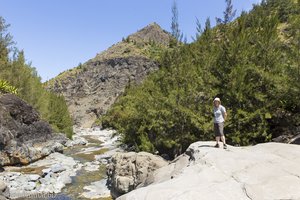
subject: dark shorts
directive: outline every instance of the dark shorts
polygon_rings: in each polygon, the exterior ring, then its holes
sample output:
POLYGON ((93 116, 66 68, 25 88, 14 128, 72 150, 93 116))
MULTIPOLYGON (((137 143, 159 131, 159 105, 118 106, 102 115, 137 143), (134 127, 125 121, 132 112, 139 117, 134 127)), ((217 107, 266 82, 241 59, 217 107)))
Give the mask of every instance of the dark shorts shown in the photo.
POLYGON ((220 123, 214 123, 214 130, 215 136, 224 136, 224 122, 220 123))

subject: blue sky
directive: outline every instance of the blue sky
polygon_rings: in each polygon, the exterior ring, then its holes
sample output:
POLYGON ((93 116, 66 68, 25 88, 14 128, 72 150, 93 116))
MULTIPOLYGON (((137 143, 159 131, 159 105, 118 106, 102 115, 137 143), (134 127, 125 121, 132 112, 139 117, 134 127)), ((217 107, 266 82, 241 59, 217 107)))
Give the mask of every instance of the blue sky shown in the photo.
MULTIPOLYGON (((61 72, 74 67, 92 58, 98 53, 106 49, 128 35, 137 31, 152 22, 157 22, 165 30, 170 31, 171 17, 171 7, 174 0, 63 0, 0 0, 0 16, 4 17, 7 23, 11 24, 9 31, 13 36, 18 48, 25 50, 25 56, 28 62, 32 62, 32 66, 36 67, 43 81, 53 78, 61 72)), ((225 7, 225 0, 177 0, 179 15, 179 22, 180 28, 190 41, 192 36, 194 36, 196 31, 196 18, 199 18, 203 25, 207 17, 210 17, 213 25, 215 22, 215 17, 222 17, 222 13, 225 7)), ((234 6, 237 10, 239 15, 242 9, 247 11, 251 9, 253 3, 258 3, 260 0, 233 0, 234 6)))

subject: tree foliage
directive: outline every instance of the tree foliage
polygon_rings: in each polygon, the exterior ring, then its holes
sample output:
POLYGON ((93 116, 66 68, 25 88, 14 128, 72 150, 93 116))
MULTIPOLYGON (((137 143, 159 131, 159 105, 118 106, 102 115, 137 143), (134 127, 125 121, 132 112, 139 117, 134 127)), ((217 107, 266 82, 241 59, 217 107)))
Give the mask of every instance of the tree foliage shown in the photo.
POLYGON ((218 24, 225 24, 225 25, 232 21, 234 18, 236 14, 236 10, 234 10, 232 0, 225 0, 226 4, 226 7, 224 12, 223 13, 224 17, 223 19, 219 18, 216 19, 216 20, 218 24))
POLYGON ((18 96, 26 101, 39 111, 43 119, 50 122, 55 131, 65 133, 68 137, 72 137, 72 121, 67 109, 66 103, 63 97, 51 93, 45 90, 37 73, 36 69, 29 64, 26 63, 25 57, 23 51, 19 51, 13 46, 12 36, 8 33, 7 28, 10 27, 6 24, 4 19, 0 16, 0 92, 7 93, 7 92, 17 94, 18 96), (14 56, 10 56, 11 53, 14 56))
POLYGON ((181 32, 179 28, 178 15, 179 15, 178 10, 177 4, 176 0, 174 0, 172 8, 172 16, 171 31, 172 31, 171 33, 173 37, 177 40, 179 40, 181 35, 181 32))
POLYGON ((228 134, 228 142, 234 145, 246 145, 269 141, 281 134, 281 130, 285 129, 289 126, 300 126, 300 120, 299 47, 299 18, 300 8, 291 0, 269 0, 254 6, 250 13, 243 12, 240 17, 230 23, 234 12, 229 0, 222 22, 213 29, 208 18, 201 34, 193 43, 180 46, 178 50, 165 53, 161 55, 161 69, 148 77, 141 86, 133 85, 125 90, 125 94, 117 100, 115 104, 101 120, 104 126, 116 128, 122 137, 123 142, 139 151, 159 152, 161 154, 167 154, 172 158, 185 150, 189 144, 197 140, 213 140, 212 117, 212 99, 218 95, 229 112, 225 130, 228 134), (285 26, 284 30, 279 28, 285 26))

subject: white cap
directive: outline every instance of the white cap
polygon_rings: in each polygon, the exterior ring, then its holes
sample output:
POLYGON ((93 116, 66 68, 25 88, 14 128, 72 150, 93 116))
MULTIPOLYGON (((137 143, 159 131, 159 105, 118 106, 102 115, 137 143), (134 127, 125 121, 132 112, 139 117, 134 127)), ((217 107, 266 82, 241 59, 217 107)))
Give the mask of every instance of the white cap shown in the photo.
POLYGON ((221 102, 220 98, 216 97, 213 102, 217 101, 220 102, 221 102))

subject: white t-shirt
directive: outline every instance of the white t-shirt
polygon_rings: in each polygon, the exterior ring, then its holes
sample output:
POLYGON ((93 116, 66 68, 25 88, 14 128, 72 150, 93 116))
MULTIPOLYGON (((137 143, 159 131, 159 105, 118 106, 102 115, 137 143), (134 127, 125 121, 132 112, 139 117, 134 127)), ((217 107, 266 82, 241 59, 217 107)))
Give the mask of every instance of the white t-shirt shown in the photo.
POLYGON ((213 112, 214 114, 214 123, 221 123, 225 121, 224 118, 224 114, 225 116, 226 111, 225 107, 221 105, 220 105, 217 107, 214 106, 213 112))

